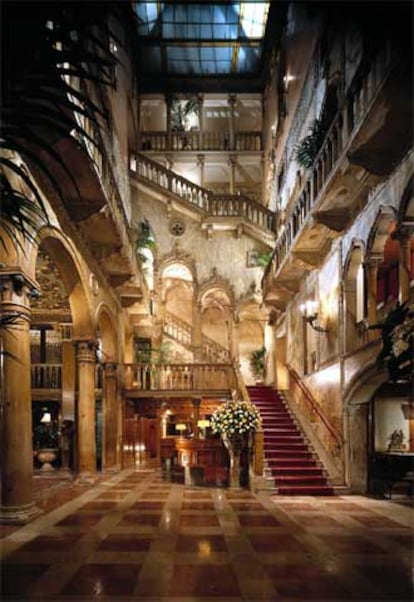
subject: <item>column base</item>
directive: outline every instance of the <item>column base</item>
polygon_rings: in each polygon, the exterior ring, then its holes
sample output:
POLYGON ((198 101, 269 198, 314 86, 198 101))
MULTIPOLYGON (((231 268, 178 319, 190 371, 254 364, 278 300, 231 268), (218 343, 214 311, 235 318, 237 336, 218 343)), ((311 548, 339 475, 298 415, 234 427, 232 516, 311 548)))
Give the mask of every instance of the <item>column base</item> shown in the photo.
POLYGON ((21 506, 0 506, 0 524, 13 524, 20 525, 25 524, 29 522, 38 516, 43 514, 43 510, 40 509, 33 503, 27 505, 21 506))
POLYGON ((109 474, 115 474, 121 471, 121 466, 119 465, 112 465, 114 466, 106 467, 103 470, 104 473, 109 474))
POLYGON ((82 472, 84 473, 79 473, 75 478, 74 483, 78 485, 83 485, 87 486, 95 484, 97 480, 96 474, 87 472, 82 472))

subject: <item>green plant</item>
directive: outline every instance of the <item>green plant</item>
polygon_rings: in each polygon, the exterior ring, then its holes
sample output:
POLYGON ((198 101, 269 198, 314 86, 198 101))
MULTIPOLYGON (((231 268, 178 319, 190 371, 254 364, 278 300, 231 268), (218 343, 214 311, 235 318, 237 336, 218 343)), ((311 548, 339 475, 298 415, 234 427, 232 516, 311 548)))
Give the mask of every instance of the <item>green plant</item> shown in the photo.
POLYGON ((76 181, 63 156, 56 148, 56 142, 75 133, 78 138, 97 146, 98 142, 90 136, 82 124, 85 118, 98 125, 98 119, 105 119, 105 109, 91 101, 91 95, 84 91, 87 82, 108 85, 112 83, 112 73, 116 60, 110 51, 109 39, 114 37, 107 27, 108 17, 115 10, 112 4, 102 5, 98 11, 93 4, 65 2, 24 3, 5 1, 2 6, 2 29, 3 55, 8 58, 2 64, 2 80, 0 182, 0 243, 5 247, 5 237, 9 238, 14 246, 23 248, 21 239, 33 239, 39 222, 47 222, 47 213, 38 188, 38 178, 46 179, 65 202, 68 198, 68 189, 63 190, 62 179, 67 179, 71 199, 74 194, 80 196, 76 181), (56 167, 64 178, 55 176, 56 167), (22 158, 30 168, 30 173, 22 163, 22 158))
POLYGON ((141 251, 144 249, 149 249, 152 251, 156 250, 157 245, 152 232, 151 227, 148 220, 144 219, 139 225, 137 230, 137 234, 135 243, 138 256, 140 260, 143 264, 148 260, 147 256, 141 251))
POLYGON ((309 129, 309 134, 305 137, 296 145, 294 150, 297 163, 304 168, 310 168, 312 165, 322 145, 324 139, 325 133, 323 125, 321 121, 316 118, 312 123, 309 129))
POLYGON ((58 427, 56 423, 52 421, 47 423, 41 423, 34 428, 33 437, 34 448, 38 450, 41 449, 54 449, 59 447, 60 436, 60 432, 58 427))
POLYGON ((266 372, 266 350, 264 346, 252 352, 249 357, 249 362, 250 368, 255 378, 264 379, 266 372))
POLYGON ((258 266, 266 268, 272 256, 271 250, 266 252, 258 252, 257 257, 257 262, 258 266))
POLYGON ((192 97, 185 101, 175 98, 172 100, 171 111, 171 129, 174 131, 185 131, 188 127, 187 123, 188 117, 192 114, 198 115, 199 109, 199 105, 196 97, 192 97))
POLYGON ((231 438, 238 435, 242 435, 247 433, 256 431, 261 426, 261 419, 260 414, 256 406, 248 402, 242 401, 229 401, 215 411, 211 417, 211 427, 213 432, 221 435, 225 435, 231 438))

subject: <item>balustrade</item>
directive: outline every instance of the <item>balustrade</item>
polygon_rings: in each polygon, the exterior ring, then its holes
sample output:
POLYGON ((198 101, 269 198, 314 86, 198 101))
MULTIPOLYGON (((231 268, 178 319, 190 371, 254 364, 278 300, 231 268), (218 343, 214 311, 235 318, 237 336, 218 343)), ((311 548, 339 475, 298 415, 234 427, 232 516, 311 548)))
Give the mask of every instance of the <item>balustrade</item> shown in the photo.
POLYGON ((230 390, 236 386, 234 370, 230 364, 213 364, 209 363, 189 364, 164 364, 160 365, 148 363, 141 363, 137 364, 125 364, 125 385, 128 390, 145 391, 156 390, 167 391, 207 391, 211 390, 215 391, 230 390))
MULTIPOLYGON (((274 249, 271 264, 273 273, 276 274, 290 251, 292 244, 310 215, 324 186, 334 170, 338 161, 341 157, 344 149, 348 146, 356 130, 363 120, 374 98, 385 80, 391 61, 390 47, 386 45, 374 60, 365 76, 361 78, 359 84, 352 93, 350 93, 346 102, 334 119, 330 127, 320 150, 305 180, 289 218, 285 224, 285 229, 279 237, 274 249)), ((266 277, 271 268, 267 267, 266 277)))
POLYGON ((60 389, 62 386, 62 364, 48 364, 40 363, 40 364, 31 364, 31 385, 32 389, 60 389))
POLYGON ((131 156, 130 163, 131 171, 172 193, 211 216, 218 217, 241 217, 264 229, 274 232, 274 213, 253 200, 241 195, 226 195, 216 194, 193 183, 149 158, 138 154, 131 156))
POLYGON ((256 152, 262 150, 262 137, 260 132, 239 132, 235 134, 235 139, 234 148, 230 148, 230 133, 226 131, 213 132, 213 131, 202 132, 201 138, 202 142, 200 147, 200 132, 196 130, 189 131, 172 131, 169 144, 168 135, 167 131, 144 131, 140 133, 141 141, 141 151, 148 151, 162 152, 167 151, 219 151, 232 150, 256 152))

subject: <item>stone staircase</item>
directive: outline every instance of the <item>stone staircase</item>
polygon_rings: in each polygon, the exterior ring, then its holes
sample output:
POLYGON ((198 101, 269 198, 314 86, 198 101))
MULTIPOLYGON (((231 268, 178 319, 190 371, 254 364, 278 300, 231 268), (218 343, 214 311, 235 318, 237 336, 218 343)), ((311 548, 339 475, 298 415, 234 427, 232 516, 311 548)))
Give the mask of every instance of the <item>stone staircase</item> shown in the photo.
POLYGON ((157 162, 141 154, 137 153, 130 158, 130 175, 143 185, 161 194, 165 201, 170 200, 178 201, 189 209, 190 208, 202 218, 202 229, 208 231, 218 225, 223 229, 223 224, 230 230, 237 231, 241 228, 254 238, 273 248, 276 240, 275 229, 275 213, 259 203, 243 195, 218 194, 197 185, 157 162))
POLYGON ((264 458, 267 469, 271 474, 278 494, 283 495, 334 495, 334 491, 328 482, 326 472, 302 433, 300 428, 288 410, 285 400, 282 395, 270 387, 260 385, 247 387, 251 400, 258 408, 261 414, 264 437, 264 458))
MULTIPOLYGON (((172 313, 167 311, 165 314, 163 333, 187 349, 191 351, 192 347, 193 329, 192 325, 172 313)), ((202 335, 201 343, 203 360, 210 363, 228 364, 231 360, 231 355, 229 350, 205 335, 202 335)))

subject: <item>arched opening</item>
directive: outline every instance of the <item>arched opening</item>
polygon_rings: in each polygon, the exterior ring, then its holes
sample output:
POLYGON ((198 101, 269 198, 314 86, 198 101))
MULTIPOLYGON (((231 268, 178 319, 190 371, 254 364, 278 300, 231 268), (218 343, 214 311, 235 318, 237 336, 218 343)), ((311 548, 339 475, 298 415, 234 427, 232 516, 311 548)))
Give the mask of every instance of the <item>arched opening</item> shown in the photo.
POLYGON ((263 380, 266 375, 264 371, 262 378, 255 370, 252 364, 252 354, 265 348, 265 328, 266 320, 260 310, 259 304, 254 301, 250 301, 243 306, 239 312, 239 342, 240 368, 244 381, 249 385, 253 384, 258 380, 263 380))
POLYGON ((35 277, 40 286, 40 295, 31 302, 32 315, 30 333, 34 460, 36 469, 55 468, 76 471, 78 466, 77 439, 78 398, 76 349, 74 343, 78 339, 93 340, 92 322, 88 306, 88 302, 75 261, 63 241, 56 238, 48 232, 44 232, 37 253, 33 257, 35 277), (39 451, 45 447, 55 449, 54 455, 49 455, 49 461, 44 461, 39 451))
POLYGON ((366 316, 366 283, 364 265, 364 249, 361 242, 355 242, 351 250, 345 267, 343 280, 344 284, 345 306, 345 349, 347 353, 358 347, 365 330, 358 326, 361 325, 366 316))

